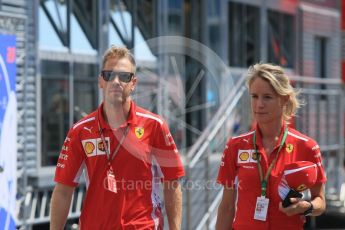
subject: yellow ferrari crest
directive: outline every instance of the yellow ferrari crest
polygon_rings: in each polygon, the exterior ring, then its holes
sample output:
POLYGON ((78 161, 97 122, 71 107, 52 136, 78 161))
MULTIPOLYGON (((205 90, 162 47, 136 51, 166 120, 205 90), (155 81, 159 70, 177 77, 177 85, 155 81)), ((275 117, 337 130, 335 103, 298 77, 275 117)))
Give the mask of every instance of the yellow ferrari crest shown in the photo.
POLYGON ((302 184, 300 185, 295 189, 300 192, 306 190, 307 188, 305 184, 302 184))
POLYGON ((294 148, 292 144, 287 144, 286 150, 289 154, 290 153, 294 150, 292 149, 294 148))
POLYGON ((144 134, 144 128, 140 127, 136 127, 135 130, 135 134, 138 139, 140 139, 144 134))

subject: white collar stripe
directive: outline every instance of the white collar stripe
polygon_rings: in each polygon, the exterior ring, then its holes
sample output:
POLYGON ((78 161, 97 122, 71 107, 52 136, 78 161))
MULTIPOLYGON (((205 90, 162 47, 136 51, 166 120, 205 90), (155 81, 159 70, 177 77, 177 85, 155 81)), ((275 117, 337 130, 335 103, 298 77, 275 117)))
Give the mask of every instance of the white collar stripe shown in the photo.
POLYGON ((254 133, 256 131, 252 131, 252 132, 247 133, 239 136, 233 137, 233 139, 244 137, 250 135, 254 133))
POLYGON ((160 119, 156 117, 149 114, 139 113, 141 112, 136 112, 136 115, 148 118, 155 120, 161 124, 162 126, 163 122, 161 119, 160 119))
POLYGON ((74 125, 73 128, 74 129, 78 127, 80 125, 90 121, 95 120, 95 117, 90 117, 92 118, 89 118, 74 125))
POLYGON ((288 134, 296 138, 306 141, 307 141, 309 140, 305 138, 297 135, 290 132, 288 132, 288 134))

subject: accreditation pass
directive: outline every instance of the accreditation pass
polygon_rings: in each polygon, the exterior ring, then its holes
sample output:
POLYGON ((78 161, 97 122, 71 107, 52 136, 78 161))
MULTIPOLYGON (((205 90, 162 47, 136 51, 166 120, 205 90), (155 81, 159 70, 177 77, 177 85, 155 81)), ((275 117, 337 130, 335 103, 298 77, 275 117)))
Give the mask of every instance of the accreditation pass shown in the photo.
POLYGON ((254 219, 262 221, 266 221, 268 208, 269 200, 269 199, 264 196, 260 196, 262 197, 257 197, 256 207, 255 208, 254 219))

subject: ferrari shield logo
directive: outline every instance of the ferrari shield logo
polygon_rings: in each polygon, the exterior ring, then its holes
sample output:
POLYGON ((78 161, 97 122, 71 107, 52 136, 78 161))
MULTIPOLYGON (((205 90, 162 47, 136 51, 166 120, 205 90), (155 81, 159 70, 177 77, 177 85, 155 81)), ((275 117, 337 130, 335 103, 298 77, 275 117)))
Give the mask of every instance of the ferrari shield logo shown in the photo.
POLYGON ((135 130, 135 134, 138 139, 140 139, 144 134, 144 128, 140 127, 136 127, 135 130))
POLYGON ((302 184, 300 185, 295 189, 300 192, 306 190, 307 188, 305 184, 302 184))
POLYGON ((286 150, 289 154, 290 153, 294 150, 292 149, 294 148, 292 144, 287 144, 286 150))

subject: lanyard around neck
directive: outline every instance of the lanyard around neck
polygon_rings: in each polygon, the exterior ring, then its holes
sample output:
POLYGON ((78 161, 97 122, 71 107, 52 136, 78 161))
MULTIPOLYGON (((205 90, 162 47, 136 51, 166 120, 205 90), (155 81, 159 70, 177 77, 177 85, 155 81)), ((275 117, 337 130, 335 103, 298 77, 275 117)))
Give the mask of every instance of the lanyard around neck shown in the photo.
POLYGON ((260 162, 261 157, 259 157, 256 144, 256 131, 255 129, 253 139, 254 147, 255 151, 254 154, 256 154, 257 160, 258 169, 260 178, 261 186, 261 196, 266 196, 267 183, 269 178, 269 176, 273 168, 276 163, 280 152, 286 140, 287 135, 288 131, 288 127, 287 124, 280 144, 274 160, 271 163, 265 175, 265 177, 263 177, 263 173, 260 162))
POLYGON ((112 155, 110 155, 110 151, 104 137, 102 129, 98 120, 98 125, 99 131, 102 141, 104 148, 105 149, 108 161, 108 165, 110 168, 111 170, 111 162, 115 157, 124 141, 128 133, 129 129, 129 125, 127 123, 125 131, 123 133, 122 137, 112 155))

